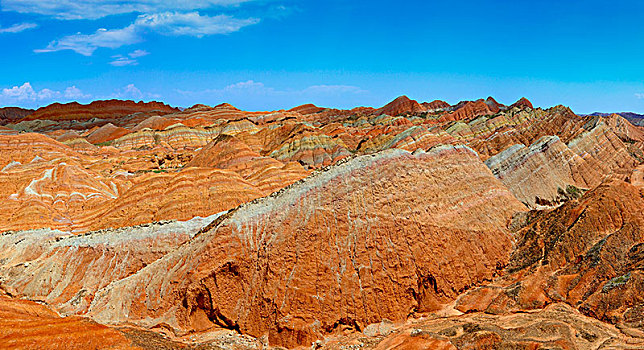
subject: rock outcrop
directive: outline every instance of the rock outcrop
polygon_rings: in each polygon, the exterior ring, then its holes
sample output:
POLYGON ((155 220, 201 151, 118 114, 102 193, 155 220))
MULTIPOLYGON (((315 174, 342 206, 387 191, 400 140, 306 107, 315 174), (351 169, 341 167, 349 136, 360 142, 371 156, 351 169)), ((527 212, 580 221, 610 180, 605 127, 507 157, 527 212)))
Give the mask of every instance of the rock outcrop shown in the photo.
POLYGON ((411 114, 420 113, 426 111, 426 108, 424 107, 415 100, 411 100, 406 96, 403 95, 395 99, 386 105, 376 111, 375 114, 384 114, 392 116, 395 116, 403 114, 411 114))
POLYGON ((510 217, 524 208, 492 174, 469 148, 446 146, 415 154, 397 150, 356 158, 310 177, 277 194, 240 207, 213 223, 211 229, 127 279, 113 283, 96 295, 88 312, 96 321, 109 323, 134 322, 147 328, 165 324, 179 332, 208 329, 214 326, 233 328, 257 337, 267 335, 270 343, 291 346, 309 344, 342 325, 358 329, 384 318, 402 320, 411 313, 434 310, 451 301, 462 291, 492 277, 507 261, 512 238, 504 228, 510 217))
POLYGON ((521 109, 530 108, 530 109, 534 108, 532 104, 527 98, 523 97, 521 98, 510 106, 510 108, 516 108, 521 109))
POLYGON ((288 110, 249 113, 224 103, 214 107, 199 104, 183 111, 158 103, 98 101, 88 105, 57 104, 1 120, 0 133, 0 346, 93 348, 258 348, 309 346, 332 349, 363 348, 644 348, 644 281, 642 259, 644 216, 644 130, 618 115, 582 116, 563 106, 536 108, 524 97, 508 107, 490 98, 450 105, 442 101, 420 104, 404 96, 381 108, 359 107, 346 110, 304 105, 288 110))
POLYGON ((104 101, 95 101, 89 104, 84 105, 74 102, 63 104, 55 103, 45 107, 40 108, 21 119, 22 121, 43 120, 51 120, 55 121, 64 120, 89 120, 93 118, 112 119, 126 116, 131 114, 143 112, 153 112, 163 114, 178 112, 179 110, 159 102, 136 102, 128 100, 106 100, 104 101))
POLYGON ((26 109, 18 107, 2 107, 0 110, 0 125, 3 125, 16 122, 34 112, 34 110, 30 109, 26 109))
POLYGON ((96 323, 81 317, 69 317, 63 318, 45 306, 34 302, 16 299, 0 294, 0 348, 5 349, 79 349, 91 349, 140 350, 145 349, 135 345, 121 332, 96 323))
POLYGON ((490 285, 475 289, 460 298, 456 308, 462 311, 483 311, 494 314, 538 309, 555 302, 565 302, 576 307, 584 314, 605 321, 614 323, 625 329, 639 329, 640 335, 644 328, 644 275, 641 271, 644 263, 644 211, 644 199, 639 189, 622 181, 614 180, 603 184, 585 194, 581 199, 570 201, 554 211, 532 213, 526 220, 528 224, 517 233, 517 246, 506 269, 507 274, 490 285))

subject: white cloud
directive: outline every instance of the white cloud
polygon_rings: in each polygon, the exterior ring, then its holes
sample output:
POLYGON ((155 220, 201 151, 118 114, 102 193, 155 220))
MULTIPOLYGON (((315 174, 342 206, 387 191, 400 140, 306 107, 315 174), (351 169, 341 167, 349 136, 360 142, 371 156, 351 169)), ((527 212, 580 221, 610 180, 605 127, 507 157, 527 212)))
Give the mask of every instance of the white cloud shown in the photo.
MULTIPOLYGON (((154 31, 161 34, 178 36, 183 35, 202 37, 207 35, 232 33, 252 24, 258 23, 259 19, 239 19, 225 15, 211 16, 201 15, 196 12, 186 13, 167 12, 150 15, 139 15, 134 23, 124 28, 111 30, 99 29, 93 34, 83 34, 79 33, 67 36, 49 43, 47 47, 43 49, 33 50, 38 53, 71 50, 86 56, 91 56, 97 48, 116 48, 141 42, 143 34, 147 31, 154 31)), ((143 56, 144 50, 136 50, 133 54, 143 56)))
POLYGON ((72 99, 85 99, 91 97, 91 95, 87 94, 85 94, 79 89, 76 86, 66 87, 64 94, 65 98, 72 99))
POLYGON ((162 97, 158 94, 152 93, 142 91, 133 84, 129 84, 121 88, 115 90, 114 93, 106 97, 110 99, 128 99, 132 100, 155 99, 159 99, 162 97))
POLYGON ((635 97, 639 99, 644 99, 644 93, 635 93, 635 97))
POLYGON ((92 96, 88 94, 85 94, 75 86, 68 87, 62 92, 46 88, 39 90, 34 89, 30 83, 31 82, 26 82, 19 86, 14 86, 10 88, 3 88, 0 94, 0 105, 19 104, 30 107, 38 105, 42 103, 49 103, 62 98, 68 100, 86 99, 92 96))
POLYGON ((129 26, 121 29, 109 30, 103 28, 99 29, 93 34, 86 35, 80 33, 64 37, 60 39, 50 42, 46 48, 33 51, 39 53, 67 50, 71 50, 86 56, 91 56, 95 50, 100 47, 105 48, 110 48, 114 49, 126 45, 137 43, 142 40, 133 24, 129 26))
POLYGON ((337 94, 352 93, 356 94, 365 93, 366 91, 359 88, 360 87, 345 85, 314 85, 316 86, 311 86, 305 89, 305 92, 309 93, 324 94, 337 94))
POLYGON ((114 95, 115 98, 124 99, 141 99, 143 98, 143 94, 140 89, 138 89, 134 84, 130 84, 120 89, 117 89, 114 95))
POLYGON ((18 23, 20 24, 15 24, 9 27, 5 28, 0 28, 0 34, 5 33, 18 33, 26 30, 31 29, 38 27, 38 25, 34 23, 18 23))
POLYGON ((53 17, 57 19, 66 20, 89 19, 96 19, 111 15, 131 13, 152 13, 170 11, 189 11, 212 8, 218 6, 233 6, 254 0, 190 0, 186 1, 166 0, 134 0, 130 1, 110 0, 1 0, 3 11, 10 11, 22 13, 28 13, 39 14, 53 17))
POLYGON ((197 12, 184 13, 172 12, 166 12, 148 15, 142 15, 137 18, 134 25, 141 28, 148 28, 165 35, 169 35, 180 36, 185 35, 199 37, 216 34, 225 34, 235 32, 246 26, 258 23, 260 21, 254 18, 244 19, 239 19, 226 15, 209 16, 201 15, 197 12))
POLYGON ((217 104, 223 102, 228 102, 245 106, 252 106, 249 108, 263 108, 267 100, 287 106, 293 106, 304 103, 329 104, 335 105, 338 100, 352 101, 358 97, 362 97, 369 92, 356 86, 344 85, 315 85, 300 89, 290 89, 282 90, 267 86, 260 82, 249 80, 228 85, 222 88, 216 89, 207 89, 199 91, 179 90, 181 89, 174 90, 179 94, 184 96, 195 102, 217 104))
POLYGON ((112 56, 114 60, 110 62, 111 65, 119 67, 125 66, 138 65, 138 61, 135 59, 137 58, 145 56, 150 54, 145 50, 138 49, 132 52, 131 52, 126 56, 120 54, 112 56))
POLYGON ((5 98, 14 99, 20 101, 34 99, 37 95, 35 91, 29 82, 27 82, 20 86, 15 86, 9 89, 5 87, 2 91, 2 96, 5 98))
POLYGON ((138 49, 128 54, 131 58, 136 58, 145 56, 150 54, 149 52, 145 50, 138 49))
POLYGON ((61 96, 60 92, 45 88, 37 92, 37 96, 36 99, 39 100, 49 100, 57 98, 61 96))
POLYGON ((131 65, 138 65, 138 61, 129 57, 127 57, 120 55, 111 56, 116 60, 110 62, 111 65, 119 67, 131 65))
POLYGON ((266 87, 262 82, 256 82, 252 80, 247 80, 249 81, 235 83, 227 86, 220 90, 210 90, 213 92, 241 92, 245 93, 249 92, 268 93, 273 93, 276 91, 272 88, 266 87))

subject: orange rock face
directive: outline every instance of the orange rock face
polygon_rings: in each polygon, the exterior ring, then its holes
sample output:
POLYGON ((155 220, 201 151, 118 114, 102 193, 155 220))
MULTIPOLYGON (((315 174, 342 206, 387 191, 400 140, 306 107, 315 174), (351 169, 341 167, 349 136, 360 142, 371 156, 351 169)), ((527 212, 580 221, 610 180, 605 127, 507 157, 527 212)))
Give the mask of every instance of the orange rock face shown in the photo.
POLYGON ((45 306, 32 302, 13 299, 6 296, 0 296, 0 349, 43 349, 47 348, 66 349, 143 349, 134 345, 120 332, 79 317, 62 318, 45 306))
POLYGON ((430 110, 441 110, 447 108, 451 106, 446 102, 441 100, 435 100, 431 102, 425 102, 421 104, 427 109, 430 110))
POLYGON ((257 337, 267 334, 271 343, 289 346, 310 344, 341 325, 359 328, 384 318, 401 320, 411 313, 436 310, 469 287, 494 276, 498 267, 506 263, 511 242, 508 232, 502 229, 513 213, 524 210, 470 149, 450 146, 412 155, 404 151, 392 151, 372 156, 359 157, 308 178, 273 196, 245 205, 226 215, 207 232, 129 278, 112 284, 94 298, 89 314, 100 322, 119 323, 125 320, 149 327, 164 323, 180 332, 217 326, 234 328, 257 337), (181 281, 169 289, 162 287, 170 281, 181 281), (448 256, 443 247, 457 249, 448 256))
POLYGON ((226 103, 213 107, 197 105, 183 111, 158 103, 114 101, 47 106, 35 112, 6 110, 0 131, 0 291, 7 291, 0 299, 0 348, 9 340, 14 348, 54 347, 93 348, 268 348, 275 346, 339 349, 433 348, 454 349, 505 348, 635 348, 644 346, 644 278, 642 265, 644 189, 644 130, 618 115, 579 116, 563 105, 541 110, 523 98, 508 107, 490 98, 450 105, 440 100, 421 104, 403 96, 380 108, 361 107, 343 110, 306 105, 273 112, 246 112, 226 103))
POLYGON ((386 114, 392 116, 396 116, 402 114, 413 114, 423 112, 427 109, 426 108, 414 100, 409 99, 407 96, 400 96, 380 109, 374 114, 386 114))
POLYGON ((480 287, 460 298, 457 308, 462 311, 479 310, 494 313, 512 312, 540 308, 552 302, 565 302, 578 308, 584 314, 627 327, 641 328, 644 320, 641 308, 644 302, 644 287, 641 270, 643 261, 641 252, 644 245, 644 198, 638 188, 621 181, 612 181, 601 185, 586 194, 579 200, 572 201, 550 212, 532 213, 527 220, 529 224, 518 232, 517 247, 507 268, 508 273, 490 286, 480 287))
POLYGON ((524 97, 523 97, 509 107, 511 108, 516 108, 514 107, 521 109, 530 108, 530 109, 534 108, 532 104, 529 100, 524 97))

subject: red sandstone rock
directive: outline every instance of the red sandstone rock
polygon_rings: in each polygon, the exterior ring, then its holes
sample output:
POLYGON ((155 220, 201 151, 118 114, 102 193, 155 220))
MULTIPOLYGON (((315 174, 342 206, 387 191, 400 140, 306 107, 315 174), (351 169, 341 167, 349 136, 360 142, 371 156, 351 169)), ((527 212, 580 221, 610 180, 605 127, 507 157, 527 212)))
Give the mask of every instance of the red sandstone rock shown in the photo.
POLYGON ((529 100, 524 97, 521 98, 510 106, 510 108, 516 108, 514 107, 521 109, 530 108, 530 109, 534 108, 532 104, 529 100))
POLYGON ((34 112, 35 111, 31 109, 27 109, 16 107, 4 107, 0 109, 0 125, 4 125, 9 123, 13 123, 25 117, 34 112))
POLYGON ((384 318, 403 320, 411 313, 435 310, 453 299, 463 290, 494 276, 496 269, 505 263, 511 242, 508 234, 503 228, 511 215, 524 209, 468 148, 446 146, 415 155, 394 150, 372 156, 359 157, 303 180, 278 194, 241 207, 212 224, 211 230, 127 279, 112 284, 96 296, 89 312, 95 320, 108 323, 133 322, 150 328, 163 322, 181 332, 207 329, 217 325, 234 328, 257 337, 267 334, 270 342, 289 346, 306 345, 343 324, 358 329, 384 318), (167 290, 168 281, 179 281, 167 290), (445 254, 448 246, 454 254, 445 254))
POLYGON ((423 102, 422 105, 423 106, 428 110, 432 111, 433 110, 442 110, 447 108, 451 106, 447 102, 440 100, 434 100, 434 101, 427 103, 429 102, 423 102))
POLYGON ((426 108, 421 105, 417 101, 409 99, 408 97, 403 95, 397 98, 375 112, 375 114, 386 114, 392 116, 396 116, 402 114, 414 114, 426 111, 426 108))
POLYGON ((471 101, 461 102, 452 108, 455 108, 453 112, 446 115, 443 119, 446 120, 454 120, 454 121, 471 119, 480 116, 491 115, 498 112, 499 108, 498 103, 492 99, 493 100, 483 100, 482 99, 475 101, 471 101))
POLYGON ((644 303, 644 276, 641 272, 644 243, 644 198, 639 189, 619 180, 603 184, 583 196, 580 200, 568 202, 556 210, 531 214, 528 218, 528 225, 517 233, 517 247, 506 270, 508 274, 491 285, 475 289, 459 299, 457 308, 462 311, 484 311, 492 313, 504 313, 541 308, 550 303, 563 302, 576 306, 584 314, 606 321, 642 330, 644 318, 641 308, 644 303))
POLYGON ((75 102, 64 104, 55 103, 45 107, 40 108, 22 119, 23 121, 27 121, 39 119, 44 120, 88 120, 93 118, 110 119, 117 118, 139 112, 156 112, 162 114, 173 113, 179 110, 159 102, 136 102, 128 100, 107 100, 105 101, 96 101, 84 106, 75 102))
POLYGON ((320 112, 324 110, 324 108, 316 106, 313 104, 307 104, 299 106, 293 108, 288 111, 291 112, 295 112, 299 113, 303 115, 316 113, 320 112))
POLYGON ((33 302, 13 299, 6 296, 0 296, 0 349, 99 349, 143 349, 136 346, 120 332, 79 317, 62 318, 44 306, 33 302))
POLYGON ((86 137, 87 141, 94 144, 104 143, 118 138, 130 133, 130 130, 121 127, 117 127, 110 123, 109 123, 92 132, 86 137))
MULTIPOLYGON (((584 349, 601 343, 617 348, 635 344, 642 333, 643 280, 640 257, 644 146, 643 131, 619 116, 583 117, 562 106, 542 110, 523 98, 507 108, 492 98, 461 103, 452 107, 441 101, 421 104, 403 97, 388 105, 390 113, 366 107, 342 110, 303 105, 290 111, 246 112, 227 104, 212 107, 198 105, 181 112, 132 111, 111 101, 84 106, 53 105, 51 120, 15 121, 0 129, 0 136, 36 130, 49 136, 30 133, 0 137, 0 229, 61 228, 0 235, 0 284, 14 295, 44 301, 61 314, 89 314, 102 322, 140 325, 165 334, 191 332, 169 343, 160 340, 159 346, 209 345, 213 337, 225 337, 227 346, 262 346, 261 341, 292 346, 320 339, 322 347, 411 347, 480 348, 553 346, 584 349), (200 220, 277 191, 275 195, 247 204, 221 217, 193 238, 208 222, 189 227, 184 223, 149 225, 153 220, 200 220), (512 234, 505 227, 514 212, 525 210, 516 198, 534 208, 549 209, 514 216, 512 234), (458 310, 494 313, 459 316, 441 307, 455 299, 458 310), (316 168, 316 174, 280 191, 310 173, 303 167, 316 168), (54 114, 65 108, 76 108, 69 118, 54 114), (458 143, 470 146, 478 155, 464 147, 433 147, 458 143), (77 236, 71 235, 110 227, 123 227, 77 236), (586 317, 561 305, 561 301, 580 309, 586 317), (337 166, 331 166, 354 155, 364 155, 337 166), (617 329, 586 316, 617 324, 617 329), (218 328, 240 329, 244 336, 218 328), (111 147, 92 146, 110 140, 111 147), (93 118, 80 110, 90 107, 93 118)), ((157 334, 130 329, 122 334, 148 346, 157 334)))

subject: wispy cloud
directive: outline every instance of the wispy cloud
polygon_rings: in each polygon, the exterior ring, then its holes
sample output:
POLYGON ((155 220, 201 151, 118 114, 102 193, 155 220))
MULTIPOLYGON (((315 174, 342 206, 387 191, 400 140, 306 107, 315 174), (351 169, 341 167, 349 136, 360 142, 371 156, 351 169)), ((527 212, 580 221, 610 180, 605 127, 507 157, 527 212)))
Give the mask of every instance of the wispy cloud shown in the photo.
POLYGON ((172 12, 164 12, 155 14, 139 16, 135 22, 135 26, 153 30, 165 35, 181 36, 185 35, 189 36, 200 37, 217 34, 226 34, 238 31, 242 28, 246 26, 258 23, 259 19, 252 18, 244 19, 239 19, 226 15, 209 16, 201 15, 197 12, 184 13, 172 12))
POLYGON ((114 60, 110 62, 111 65, 119 67, 125 66, 129 66, 138 65, 138 58, 149 55, 149 51, 138 49, 131 52, 125 56, 120 54, 112 56, 114 60))
POLYGON ((34 23, 18 23, 20 24, 15 24, 6 28, 0 28, 0 34, 5 33, 18 33, 26 30, 33 29, 38 27, 38 25, 34 23))
POLYGON ((30 107, 43 103, 49 103, 59 99, 66 100, 88 99, 92 96, 90 94, 86 94, 81 90, 75 86, 67 87, 63 92, 46 88, 39 90, 34 89, 29 81, 19 86, 14 86, 10 88, 2 88, 0 95, 0 105, 19 104, 30 107))
POLYGON ((363 94, 369 92, 356 86, 346 85, 315 85, 299 90, 280 90, 270 87, 265 86, 265 84, 249 80, 228 85, 220 89, 209 89, 198 91, 176 90, 185 95, 213 95, 231 93, 240 93, 247 94, 251 93, 267 95, 307 95, 350 94, 363 94))
POLYGON ((636 98, 640 99, 644 99, 644 93, 636 93, 634 94, 636 98))
POLYGON ((110 62, 110 66, 111 65, 119 67, 126 66, 138 65, 138 61, 135 59, 121 55, 115 55, 111 57, 115 60, 110 62))
MULTIPOLYGON (((33 50, 38 53, 51 52, 65 50, 71 50, 86 56, 91 56, 97 48, 109 48, 113 49, 141 42, 145 33, 149 31, 153 31, 165 35, 202 37, 206 35, 225 34, 237 31, 246 26, 258 23, 258 19, 251 18, 247 19, 239 19, 225 15, 211 16, 201 15, 197 12, 184 13, 172 12, 166 12, 151 15, 147 14, 138 16, 134 23, 124 28, 110 30, 102 28, 91 34, 77 34, 66 36, 60 39, 50 42, 46 48, 33 50)), ((139 54, 143 54, 144 50, 140 50, 139 54)))
POLYGON ((315 85, 307 88, 302 92, 308 93, 321 94, 342 94, 346 93, 359 94, 367 92, 367 91, 355 86, 343 85, 315 85))
POLYGON ((194 100, 211 103, 229 102, 236 103, 245 103, 250 100, 264 101, 268 99, 275 101, 283 101, 284 104, 289 104, 293 105, 302 103, 313 102, 323 103, 340 99, 352 100, 358 97, 362 97, 370 92, 357 86, 345 85, 315 85, 300 89, 294 89, 282 90, 267 86, 260 82, 249 80, 228 85, 222 88, 216 89, 207 89, 198 91, 190 90, 174 90, 179 94, 194 100))
POLYGON ((96 19, 112 15, 131 13, 156 13, 168 11, 191 11, 222 6, 234 6, 254 0, 194 0, 186 1, 164 0, 138 0, 126 1, 112 0, 108 1, 102 0, 2 0, 2 10, 23 13, 29 13, 49 16, 63 20, 96 19))
POLYGON ((74 35, 67 36, 60 39, 50 42, 46 48, 34 50, 34 52, 41 53, 65 50, 71 50, 86 56, 91 56, 96 49, 101 48, 110 48, 114 49, 126 45, 134 44, 143 41, 134 25, 129 26, 121 29, 109 30, 103 28, 99 29, 93 34, 88 35, 79 33, 74 35))
POLYGON ((107 98, 126 99, 136 100, 149 99, 158 99, 162 97, 157 94, 147 92, 143 92, 137 87, 133 84, 129 84, 121 88, 115 90, 113 94, 112 94, 107 98))
POLYGON ((131 58, 136 58, 145 56, 150 54, 149 52, 145 50, 138 49, 128 54, 131 58))

